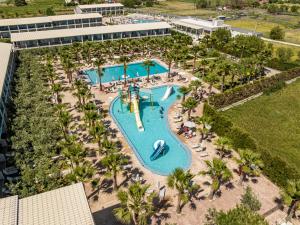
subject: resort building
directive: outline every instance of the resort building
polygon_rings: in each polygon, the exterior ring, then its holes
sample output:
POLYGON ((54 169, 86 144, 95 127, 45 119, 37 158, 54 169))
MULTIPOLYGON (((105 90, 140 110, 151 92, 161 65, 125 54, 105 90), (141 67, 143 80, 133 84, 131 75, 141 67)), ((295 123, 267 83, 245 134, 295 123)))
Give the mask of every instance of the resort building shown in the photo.
POLYGON ((208 34, 209 35, 214 31, 221 28, 224 29, 231 29, 231 25, 226 25, 223 20, 212 20, 212 21, 197 19, 192 18, 189 18, 185 19, 174 20, 170 23, 173 25, 173 29, 174 29, 180 32, 186 33, 190 35, 192 35, 198 38, 201 36, 207 35, 208 34))
POLYGON ((97 13, 89 13, 87 14, 76 14, 64 15, 41 17, 22 18, 10 19, 4 19, 0 20, 0 38, 10 38, 11 33, 32 32, 47 30, 79 28, 101 26, 102 24, 102 18, 101 14, 97 13))
POLYGON ((114 15, 124 14, 124 7, 122 4, 118 3, 107 3, 103 4, 98 4, 80 5, 76 6, 75 11, 75 13, 81 14, 84 13, 92 13, 96 12, 102 14, 103 16, 107 16, 114 15))
POLYGON ((18 196, 13 196, 0 199, 0 220, 2 225, 57 225, 61 224, 68 225, 95 225, 88 203, 82 182, 72 185, 28 197, 19 200, 18 196))
POLYGON ((1 94, 0 105, 0 131, 1 137, 6 131, 6 124, 7 114, 6 105, 8 101, 11 92, 10 89, 10 85, 14 71, 15 65, 15 54, 13 50, 13 46, 12 44, 4 43, 0 43, 0 90, 1 94))
POLYGON ((94 27, 83 28, 75 29, 65 29, 58 32, 54 30, 22 33, 12 33, 11 41, 16 49, 32 48, 45 47, 67 45, 71 44, 75 42, 94 41, 99 41, 112 40, 134 38, 140 38, 154 36, 163 36, 171 34, 171 27, 168 23, 164 22, 154 22, 156 23, 133 24, 128 24, 108 26, 94 27))

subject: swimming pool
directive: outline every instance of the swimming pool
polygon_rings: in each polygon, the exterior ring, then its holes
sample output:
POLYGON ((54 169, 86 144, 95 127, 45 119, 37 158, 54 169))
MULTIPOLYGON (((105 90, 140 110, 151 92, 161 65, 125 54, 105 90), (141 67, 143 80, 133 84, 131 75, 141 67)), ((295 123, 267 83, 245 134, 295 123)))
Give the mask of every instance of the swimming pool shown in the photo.
MULTIPOLYGON (((123 80, 124 70, 124 66, 122 65, 118 65, 114 66, 104 67, 104 74, 101 79, 102 83, 105 83, 117 80, 123 80)), ((139 62, 135 63, 129 63, 126 71, 127 73, 127 78, 133 78, 147 76, 147 73, 146 68, 143 64, 143 62, 139 62)), ((163 66, 153 59, 154 66, 150 67, 150 75, 165 73, 169 70, 163 66)), ((94 84, 99 83, 99 80, 97 70, 93 68, 85 71, 84 72, 89 78, 93 85, 94 84)))
POLYGON ((159 20, 149 19, 133 19, 132 22, 136 24, 141 23, 147 23, 160 22, 159 20))
MULTIPOLYGON (((174 86, 174 92, 166 101, 160 101, 168 87, 163 86, 151 89, 154 104, 153 108, 148 100, 145 100, 140 103, 140 115, 144 128, 143 132, 138 131, 134 113, 130 113, 125 104, 121 107, 121 102, 119 97, 116 98, 111 105, 110 112, 113 118, 133 149, 140 162, 148 169, 157 174, 164 175, 170 174, 175 168, 179 167, 185 169, 189 168, 191 161, 191 157, 190 152, 184 145, 172 132, 169 127, 167 116, 168 110, 177 98, 179 94, 177 86, 174 86), (149 159, 153 151, 153 144, 157 139, 162 139, 166 141, 166 149, 167 153, 152 161, 149 159), (161 106, 164 108, 164 117, 161 119, 159 110, 161 106)), ((147 96, 147 93, 140 93, 141 96, 147 96)))

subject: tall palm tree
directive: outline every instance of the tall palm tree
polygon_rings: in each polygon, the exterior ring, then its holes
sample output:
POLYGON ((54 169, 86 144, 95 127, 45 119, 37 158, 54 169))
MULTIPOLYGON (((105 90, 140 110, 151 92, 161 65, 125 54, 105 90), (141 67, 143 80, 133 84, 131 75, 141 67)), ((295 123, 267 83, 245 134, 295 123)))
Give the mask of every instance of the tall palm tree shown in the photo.
POLYGON ((209 94, 208 92, 209 96, 211 94, 213 85, 217 83, 219 80, 219 79, 215 72, 213 71, 211 72, 210 72, 206 78, 206 83, 207 81, 209 85, 208 90, 209 88, 209 94))
POLYGON ((76 166, 72 172, 66 176, 66 179, 72 182, 82 182, 83 184, 89 182, 93 181, 93 178, 96 173, 96 170, 91 163, 92 162, 86 161, 80 165, 76 166))
POLYGON ((57 107, 58 121, 60 125, 60 126, 66 140, 66 138, 69 132, 69 128, 72 121, 72 117, 70 113, 66 109, 64 105, 60 104, 57 107))
POLYGON ((244 150, 239 150, 239 154, 240 156, 239 158, 235 158, 235 160, 238 164, 238 169, 240 177, 239 185, 240 184, 241 186, 243 182, 247 176, 259 176, 261 172, 261 168, 264 166, 262 161, 261 158, 260 154, 254 152, 248 149, 244 150))
POLYGON ((58 76, 57 75, 54 71, 53 65, 52 64, 52 60, 47 60, 46 67, 46 75, 48 80, 50 81, 51 85, 53 85, 58 76))
POLYGON ((97 66, 97 70, 99 79, 99 84, 100 90, 101 92, 103 88, 102 87, 102 81, 101 79, 104 74, 104 70, 105 70, 102 66, 106 63, 106 59, 103 57, 99 57, 94 61, 94 65, 97 66))
POLYGON ((65 56, 67 57, 62 59, 62 64, 65 72, 66 72, 68 80, 69 80, 69 82, 70 84, 73 80, 73 73, 75 69, 75 65, 70 58, 66 58, 69 56, 65 56))
POLYGON ((151 60, 145 60, 143 63, 144 67, 146 68, 147 74, 147 82, 150 82, 150 71, 151 67, 154 67, 155 65, 153 61, 151 60))
POLYGON ((190 82, 189 87, 192 92, 192 95, 195 96, 197 95, 197 92, 198 88, 202 86, 202 82, 199 80, 194 80, 190 82))
MULTIPOLYGON (((124 75, 124 84, 126 87, 127 82, 126 84, 127 80, 126 81, 127 76, 127 72, 128 64, 129 63, 131 59, 127 56, 124 55, 120 57, 119 62, 123 64, 123 68, 124 72, 123 71, 124 75)), ((119 79, 120 81, 120 78, 119 79)))
POLYGON ((186 101, 185 100, 186 95, 191 91, 189 87, 184 86, 180 86, 182 87, 179 87, 178 91, 182 94, 182 102, 186 101))
POLYGON ((102 147, 102 141, 104 137, 105 139, 105 136, 107 132, 107 131, 102 121, 100 120, 98 121, 96 121, 95 126, 90 128, 89 133, 90 131, 90 135, 92 135, 95 141, 98 145, 99 151, 102 147))
POLYGON ((164 56, 166 62, 168 66, 168 78, 170 78, 171 72, 171 70, 172 64, 176 56, 175 51, 172 49, 168 49, 170 50, 166 52, 164 56))
POLYGON ((94 103, 89 103, 91 102, 87 103, 83 106, 84 114, 84 120, 86 121, 87 125, 87 127, 92 128, 96 127, 95 126, 96 121, 100 118, 100 115, 98 114, 97 107, 94 103))
POLYGON ((180 168, 176 168, 167 178, 167 183, 168 187, 172 188, 177 190, 177 202, 176 211, 177 213, 181 213, 182 205, 183 207, 182 203, 184 204, 188 202, 192 193, 199 189, 199 187, 197 184, 193 184, 193 183, 192 179, 196 176, 192 174, 191 174, 189 170, 188 171, 184 171, 184 170, 180 168))
POLYGON ((223 62, 218 66, 217 71, 219 72, 217 72, 222 78, 221 88, 221 92, 224 92, 225 88, 225 79, 229 74, 230 76, 231 71, 231 67, 232 67, 230 63, 225 61, 223 62))
POLYGON ((116 190, 118 189, 117 176, 119 172, 123 171, 123 166, 127 164, 128 162, 128 160, 124 154, 120 153, 111 153, 106 156, 101 160, 101 164, 107 169, 106 176, 114 178, 113 179, 113 189, 116 190))
POLYGON ((101 153, 107 155, 109 154, 118 152, 118 149, 116 143, 110 140, 108 140, 107 138, 103 140, 102 144, 102 148, 100 150, 101 153))
POLYGON ((198 45, 193 45, 190 49, 190 51, 193 57, 193 72, 195 71, 196 63, 196 61, 199 56, 200 46, 198 45))
POLYGON ((231 149, 230 148, 232 144, 232 140, 226 137, 219 137, 215 142, 216 146, 217 144, 217 149, 216 149, 221 159, 223 159, 225 156, 230 154, 231 153, 231 149))
POLYGON ((208 167, 206 171, 200 171, 200 174, 203 175, 207 175, 211 177, 212 181, 211 187, 211 191, 209 195, 209 198, 212 200, 215 194, 220 188, 221 185, 225 182, 229 181, 232 177, 232 172, 227 168, 226 163, 222 161, 223 160, 217 158, 213 158, 213 160, 211 161, 206 160, 205 162, 207 166, 208 167))
POLYGON ((295 213, 298 208, 299 210, 300 200, 300 181, 299 179, 297 180, 289 180, 285 189, 281 194, 284 201, 289 207, 288 212, 288 216, 287 214, 286 220, 289 221, 294 217, 295 217, 295 213))
POLYGON ((62 99, 61 101, 61 97, 60 92, 63 91, 63 88, 61 84, 59 83, 53 83, 51 89, 52 87, 52 90, 55 96, 56 103, 59 103, 57 104, 61 103, 62 99))
POLYGON ((65 145, 62 150, 62 154, 66 159, 68 164, 71 166, 72 170, 73 170, 78 166, 84 161, 84 157, 86 156, 86 152, 81 143, 71 143, 71 144, 65 145))
POLYGON ((92 96, 91 91, 89 89, 86 83, 85 84, 82 80, 76 79, 74 83, 74 89, 75 93, 72 94, 78 98, 78 103, 79 107, 81 107, 85 105, 88 99, 89 100, 92 96))
POLYGON ((147 191, 151 185, 142 185, 139 183, 135 183, 128 187, 128 191, 119 191, 117 196, 120 201, 120 207, 113 210, 114 214, 117 219, 123 223, 127 224, 131 224, 133 222, 134 225, 148 225, 148 220, 155 212, 155 208, 153 204, 153 200, 156 195, 155 191, 149 195, 147 195, 147 191))
POLYGON ((192 110, 196 108, 198 104, 197 100, 196 100, 192 97, 190 97, 186 99, 187 100, 183 102, 182 105, 184 108, 188 110, 188 120, 190 120, 191 116, 191 114, 192 110))

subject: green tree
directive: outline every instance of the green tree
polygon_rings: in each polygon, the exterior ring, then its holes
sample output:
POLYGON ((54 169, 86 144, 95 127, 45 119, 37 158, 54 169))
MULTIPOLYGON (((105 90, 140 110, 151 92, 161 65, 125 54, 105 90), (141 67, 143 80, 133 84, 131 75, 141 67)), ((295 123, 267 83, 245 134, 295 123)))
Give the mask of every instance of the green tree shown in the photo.
POLYGON ((118 173, 119 173, 123 171, 123 166, 127 164, 129 162, 125 155, 121 153, 110 153, 101 160, 102 165, 107 169, 106 176, 114 178, 113 179, 113 186, 114 190, 117 190, 118 188, 117 177, 118 173))
POLYGON ((296 5, 292 5, 290 9, 292 11, 290 12, 297 13, 299 9, 299 6, 296 5))
POLYGON ((180 168, 176 168, 167 178, 167 183, 168 187, 172 188, 177 190, 177 199, 176 212, 181 214, 181 210, 183 206, 182 203, 185 204, 188 202, 192 193, 199 189, 199 185, 193 184, 193 181, 192 181, 195 176, 196 175, 191 174, 189 170, 185 172, 184 170, 180 168))
POLYGON ((272 28, 270 32, 270 38, 276 40, 282 40, 284 39, 285 33, 283 29, 279 26, 276 26, 272 28))
POLYGON ((230 154, 231 153, 231 149, 230 148, 232 145, 232 140, 226 137, 220 137, 216 140, 215 144, 217 145, 217 149, 216 149, 221 159, 223 159, 225 156, 230 154))
POLYGON ((294 217, 295 217, 296 210, 300 209, 299 208, 300 202, 300 180, 289 180, 287 184, 287 186, 283 192, 282 190, 282 197, 286 205, 287 204, 289 206, 288 213, 286 220, 289 221, 294 217))
POLYGON ((147 195, 147 191, 151 185, 142 185, 139 183, 135 183, 130 185, 127 191, 119 191, 117 196, 120 202, 120 207, 113 210, 114 214, 117 219, 123 223, 127 224, 131 224, 133 222, 134 225, 148 225, 148 220, 155 212, 155 208, 153 204, 153 200, 156 195, 155 191, 149 195, 147 195))
POLYGON ((221 211, 217 211, 214 209, 210 209, 208 210, 208 214, 206 216, 206 221, 205 225, 227 225, 231 224, 238 225, 268 225, 268 224, 261 215, 245 207, 239 205, 239 206, 236 207, 226 212, 221 211))
POLYGON ((147 82, 150 82, 150 71, 151 67, 154 67, 155 65, 153 61, 151 60, 146 60, 143 62, 143 66, 146 68, 147 74, 147 82))
POLYGON ((207 170, 205 171, 200 171, 200 174, 203 175, 208 175, 212 179, 211 190, 209 197, 212 200, 217 191, 219 191, 221 185, 226 182, 230 180, 232 178, 232 174, 230 170, 227 168, 226 163, 221 160, 222 159, 213 158, 213 160, 211 161, 206 160, 205 162, 207 166, 207 170))
POLYGON ((51 16, 55 15, 55 13, 53 9, 53 7, 48 7, 46 10, 46 14, 47 16, 51 16))
POLYGON ((96 59, 94 63, 95 65, 96 67, 97 65, 97 72, 99 80, 99 87, 101 92, 103 90, 102 85, 102 81, 101 77, 102 78, 104 74, 104 70, 105 70, 103 67, 103 66, 106 62, 105 58, 101 57, 100 57, 96 59))
POLYGON ((181 88, 180 86, 178 91, 182 94, 182 102, 184 102, 187 94, 190 92, 190 88, 185 86, 181 86, 181 88))
POLYGON ((254 152, 250 150, 246 149, 247 150, 239 150, 239 152, 240 158, 235 158, 235 160, 238 164, 238 169, 240 177, 240 178, 239 185, 240 183, 240 186, 247 176, 259 176, 261 172, 261 168, 263 167, 263 163, 261 159, 260 154, 254 152))
POLYGON ((15 6, 20 7, 18 6, 23 6, 27 5, 26 1, 24 0, 14 0, 15 4, 15 6))
POLYGON ((192 110, 196 108, 198 104, 198 101, 193 98, 194 97, 190 97, 186 99, 182 104, 182 105, 186 110, 187 108, 188 114, 188 120, 192 119, 191 118, 191 114, 192 110))
MULTIPOLYGON (((124 81, 124 85, 126 86, 127 78, 127 73, 128 63, 129 63, 131 59, 127 56, 121 56, 119 60, 119 62, 123 64, 124 81)), ((120 78, 119 79, 120 81, 120 78)))
POLYGON ((261 207, 261 203, 260 202, 255 195, 250 187, 251 186, 247 186, 246 191, 242 196, 241 199, 241 203, 243 206, 248 208, 253 211, 259 211, 261 207))

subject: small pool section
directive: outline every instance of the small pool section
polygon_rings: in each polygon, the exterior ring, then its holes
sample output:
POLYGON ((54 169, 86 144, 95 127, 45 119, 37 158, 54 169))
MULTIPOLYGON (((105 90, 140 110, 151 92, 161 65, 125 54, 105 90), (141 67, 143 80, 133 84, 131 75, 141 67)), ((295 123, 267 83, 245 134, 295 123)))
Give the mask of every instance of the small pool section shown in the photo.
MULTIPOLYGON (((140 116, 144 127, 144 131, 139 131, 136 124, 135 114, 130 112, 127 103, 122 104, 119 97, 116 98, 111 105, 110 112, 113 118, 135 152, 135 153, 140 161, 146 168, 159 175, 169 175, 175 168, 179 167, 185 169, 189 168, 191 161, 190 151, 184 145, 172 132, 169 127, 167 115, 170 107, 176 100, 179 94, 178 90, 178 86, 173 86, 173 94, 166 100, 161 102, 161 98, 164 96, 167 86, 164 86, 151 89, 153 100, 153 107, 149 98, 145 100, 140 101, 140 116), (153 143, 158 140, 164 140, 166 143, 166 153, 161 155, 156 159, 151 161, 150 157, 153 152, 153 143), (161 118, 160 110, 162 106, 164 109, 163 118, 161 118)), ((145 96, 149 96, 149 93, 144 93, 140 91, 140 96, 146 98, 145 96)))
MULTIPOLYGON (((102 83, 105 83, 124 79, 124 66, 122 65, 115 65, 117 66, 112 66, 104 67, 104 73, 101 79, 102 83)), ((144 62, 139 62, 135 63, 132 63, 128 64, 126 71, 127 75, 127 79, 128 79, 147 76, 147 72, 146 68, 143 63, 144 62)), ((163 66, 156 61, 152 59, 154 66, 150 67, 150 76, 153 75, 160 74, 168 72, 168 69, 163 66)), ((99 83, 99 79, 97 71, 98 70, 94 68, 84 71, 84 72, 89 78, 92 84, 96 84, 99 83)))

